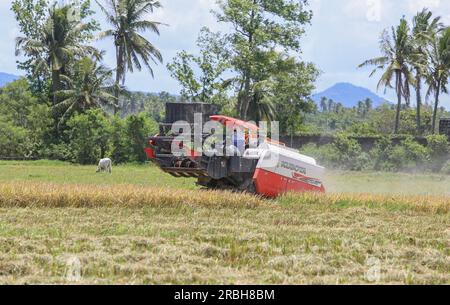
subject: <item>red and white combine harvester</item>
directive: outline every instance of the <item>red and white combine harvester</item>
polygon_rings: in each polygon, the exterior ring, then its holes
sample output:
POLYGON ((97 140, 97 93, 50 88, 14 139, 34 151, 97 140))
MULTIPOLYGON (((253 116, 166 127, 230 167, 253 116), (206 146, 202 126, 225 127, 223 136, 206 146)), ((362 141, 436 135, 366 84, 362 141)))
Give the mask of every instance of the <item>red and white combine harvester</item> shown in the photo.
MULTIPOLYGON (((150 147, 146 149, 147 157, 165 172, 175 177, 194 177, 198 179, 198 185, 213 189, 220 189, 240 191, 253 193, 268 197, 275 197, 288 192, 326 192, 322 180, 325 169, 317 164, 313 158, 305 156, 279 142, 266 138, 251 149, 248 144, 248 134, 253 133, 259 129, 257 126, 235 119, 224 116, 210 115, 216 111, 214 106, 203 104, 185 104, 173 103, 166 106, 166 122, 161 125, 160 135, 150 138, 150 147), (168 131, 171 125, 178 121, 193 122, 194 113, 203 113, 203 120, 212 120, 220 123, 224 129, 232 128, 235 133, 237 129, 243 130, 246 135, 244 149, 235 149, 235 153, 213 154, 202 154, 190 145, 179 140, 178 134, 168 131), (171 153, 174 144, 178 147, 183 148, 186 153, 180 154, 171 153)), ((206 141, 212 134, 202 134, 202 140, 206 141)), ((229 152, 230 148, 226 144, 226 138, 223 143, 224 150, 229 152)))

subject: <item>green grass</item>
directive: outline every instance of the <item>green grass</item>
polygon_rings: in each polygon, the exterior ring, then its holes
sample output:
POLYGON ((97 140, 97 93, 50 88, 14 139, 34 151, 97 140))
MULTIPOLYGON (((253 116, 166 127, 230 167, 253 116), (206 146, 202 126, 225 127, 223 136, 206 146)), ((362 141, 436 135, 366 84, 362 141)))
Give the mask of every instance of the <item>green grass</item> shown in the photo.
POLYGON ((450 284, 450 230, 448 177, 429 175, 330 172, 327 176, 327 187, 332 193, 324 196, 308 195, 289 195, 276 200, 265 200, 245 195, 199 190, 192 179, 175 179, 150 166, 114 166, 113 175, 95 174, 95 166, 77 166, 56 162, 40 161, 36 162, 0 162, 0 283, 74 283, 68 275, 73 259, 81 264, 81 277, 78 283, 171 284, 320 284, 352 283, 450 284), (381 276, 374 278, 370 276, 375 270, 381 276))
POLYGON ((28 182, 46 182, 68 184, 84 184, 107 185, 129 184, 140 185, 147 185, 163 187, 179 187, 187 189, 196 189, 195 180, 182 178, 176 179, 163 173, 157 168, 151 164, 143 165, 135 165, 113 166, 113 176, 105 173, 99 174, 95 174, 96 166, 83 166, 55 161, 38 161, 26 162, 20 161, 16 162, 10 161, 0 161, 0 182, 19 182, 23 181, 28 182))

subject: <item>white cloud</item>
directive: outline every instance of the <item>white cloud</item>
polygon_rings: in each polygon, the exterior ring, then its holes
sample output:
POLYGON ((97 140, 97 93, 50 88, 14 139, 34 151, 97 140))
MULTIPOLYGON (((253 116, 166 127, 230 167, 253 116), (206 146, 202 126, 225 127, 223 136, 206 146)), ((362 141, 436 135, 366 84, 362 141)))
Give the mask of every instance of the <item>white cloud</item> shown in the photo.
POLYGON ((344 9, 343 11, 347 18, 351 18, 353 20, 357 20, 360 22, 367 22, 378 23, 389 18, 389 17, 393 11, 393 4, 398 1, 390 0, 340 0, 344 9))
POLYGON ((366 13, 366 17, 368 21, 373 22, 379 22, 381 21, 382 9, 382 1, 380 0, 366 0, 367 9, 366 13))
POLYGON ((365 15, 367 11, 367 5, 366 1, 356 0, 349 0, 345 1, 342 1, 343 5, 343 11, 348 18, 355 19, 365 18, 365 15))
POLYGON ((215 1, 205 0, 193 0, 189 1, 181 0, 170 0, 168 1, 162 1, 163 8, 156 11, 148 18, 155 20, 160 20, 160 21, 170 25, 170 31, 176 31, 181 29, 198 28, 202 26, 207 26, 212 28, 216 26, 216 22, 210 11, 216 8, 215 1))
POLYGON ((312 9, 312 10, 315 14, 319 12, 321 10, 323 2, 321 1, 323 0, 311 0, 310 3, 310 9, 312 9))
POLYGON ((419 11, 420 11, 424 8, 434 9, 439 8, 440 4, 441 6, 441 1, 439 0, 408 0, 408 8, 410 13, 414 14, 419 11))

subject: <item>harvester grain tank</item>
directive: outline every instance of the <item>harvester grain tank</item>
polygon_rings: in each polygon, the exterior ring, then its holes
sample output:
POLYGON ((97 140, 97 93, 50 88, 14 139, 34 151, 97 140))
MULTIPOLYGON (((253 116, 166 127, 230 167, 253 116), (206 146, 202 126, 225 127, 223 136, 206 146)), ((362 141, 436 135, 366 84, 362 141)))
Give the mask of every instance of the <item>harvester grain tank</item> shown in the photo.
MULTIPOLYGON (((266 138, 255 145, 256 148, 250 148, 248 144, 249 138, 245 139, 244 149, 236 148, 233 154, 229 154, 230 148, 224 144, 225 154, 199 154, 196 148, 178 141, 178 134, 170 130, 170 125, 180 120, 192 123, 193 113, 200 110, 204 120, 208 119, 220 123, 225 130, 230 128, 235 132, 240 129, 253 134, 259 130, 258 126, 225 116, 215 115, 217 108, 204 104, 167 104, 166 109, 166 121, 161 126, 159 135, 149 138, 150 147, 146 149, 147 157, 165 172, 175 177, 192 177, 197 178, 197 184, 211 189, 222 189, 249 192, 269 197, 275 197, 287 192, 326 192, 322 180, 325 169, 317 164, 313 158, 305 156, 281 143, 266 138), (186 152, 180 155, 172 153, 173 145, 182 148, 186 152)), ((206 141, 212 134, 201 134, 202 141, 206 141)))

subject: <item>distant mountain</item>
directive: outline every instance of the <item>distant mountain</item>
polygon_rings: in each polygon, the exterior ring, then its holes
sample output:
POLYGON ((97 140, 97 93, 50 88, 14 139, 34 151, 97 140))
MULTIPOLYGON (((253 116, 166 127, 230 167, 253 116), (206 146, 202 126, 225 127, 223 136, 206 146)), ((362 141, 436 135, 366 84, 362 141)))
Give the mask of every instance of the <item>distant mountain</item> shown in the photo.
POLYGON ((372 100, 374 104, 372 105, 375 107, 387 102, 385 99, 379 96, 367 89, 362 87, 359 87, 349 83, 338 83, 330 88, 320 93, 312 95, 312 99, 319 105, 322 98, 323 97, 342 103, 346 107, 350 108, 356 106, 357 106, 358 102, 364 100, 368 98, 372 100))
POLYGON ((14 75, 6 73, 0 72, 0 87, 2 87, 9 83, 14 81, 20 78, 19 76, 14 75))

